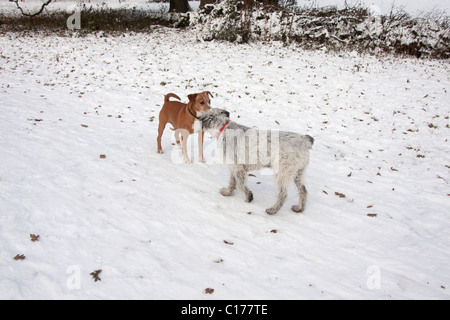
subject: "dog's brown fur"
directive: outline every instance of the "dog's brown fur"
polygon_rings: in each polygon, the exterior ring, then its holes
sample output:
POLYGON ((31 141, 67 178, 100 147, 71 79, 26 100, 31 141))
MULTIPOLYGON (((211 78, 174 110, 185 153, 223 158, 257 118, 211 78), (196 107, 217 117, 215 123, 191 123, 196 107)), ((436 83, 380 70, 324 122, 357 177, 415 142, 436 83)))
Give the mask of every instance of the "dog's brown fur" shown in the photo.
MULTIPOLYGON (((164 104, 159 114, 159 122, 157 142, 157 152, 162 154, 161 138, 167 122, 173 125, 175 132, 175 138, 178 145, 180 145, 180 133, 181 135, 181 145, 184 161, 188 164, 190 161, 187 152, 187 137, 194 132, 193 126, 195 119, 193 115, 197 116, 197 113, 207 111, 210 107, 210 95, 212 98, 212 94, 208 91, 188 95, 189 102, 187 104, 177 101, 169 101, 171 97, 181 100, 176 94, 170 93, 166 94, 164 98, 164 104)), ((204 131, 198 133, 199 153, 199 161, 204 162, 203 151, 203 145, 204 131)))

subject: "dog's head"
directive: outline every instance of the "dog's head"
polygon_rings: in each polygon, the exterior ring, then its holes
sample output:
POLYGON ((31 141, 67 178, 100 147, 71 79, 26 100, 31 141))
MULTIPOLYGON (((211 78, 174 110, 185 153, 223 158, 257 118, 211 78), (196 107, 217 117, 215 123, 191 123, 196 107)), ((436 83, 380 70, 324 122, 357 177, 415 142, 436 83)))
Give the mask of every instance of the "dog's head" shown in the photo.
POLYGON ((227 122, 230 122, 230 114, 228 111, 216 108, 212 108, 207 111, 201 114, 199 117, 198 123, 199 121, 203 130, 208 132, 213 133, 220 130, 227 122))
POLYGON ((197 112, 202 113, 210 109, 211 105, 210 96, 213 97, 211 93, 209 91, 205 91, 201 93, 197 93, 188 95, 189 103, 192 108, 193 109, 197 112))

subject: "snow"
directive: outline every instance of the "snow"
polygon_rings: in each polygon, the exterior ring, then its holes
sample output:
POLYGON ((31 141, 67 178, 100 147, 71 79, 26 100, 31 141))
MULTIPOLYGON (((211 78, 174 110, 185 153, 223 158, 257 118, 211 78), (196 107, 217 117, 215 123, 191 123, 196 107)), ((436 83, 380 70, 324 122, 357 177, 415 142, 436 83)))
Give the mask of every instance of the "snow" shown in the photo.
POLYGON ((362 56, 354 52, 337 54, 320 51, 304 51, 275 42, 240 45, 214 41, 202 43, 194 32, 156 28, 149 33, 109 36, 99 33, 83 37, 33 34, 5 33, 0 36, 0 238, 0 299, 449 299, 450 277, 448 270, 450 246, 449 157, 449 61, 362 56), (172 91, 187 100, 187 94, 207 90, 213 92, 212 106, 229 110, 234 121, 257 128, 293 131, 316 138, 305 180, 309 192, 306 210, 300 215, 289 210, 299 200, 292 184, 287 202, 276 216, 268 216, 264 210, 274 203, 276 193, 273 178, 267 170, 248 177, 255 199, 247 204, 241 192, 227 199, 217 192, 228 183, 228 169, 214 160, 215 137, 206 136, 205 149, 206 164, 197 163, 196 136, 189 139, 193 164, 183 164, 180 150, 173 146, 173 133, 167 128, 163 136, 164 154, 156 154, 158 115, 165 94, 172 91), (101 269, 100 281, 95 282, 90 273, 101 269), (30 242, 30 234, 41 235, 38 242, 30 242), (27 258, 18 262, 12 258, 21 253, 27 258), (213 294, 205 294, 205 288, 214 288, 213 294))

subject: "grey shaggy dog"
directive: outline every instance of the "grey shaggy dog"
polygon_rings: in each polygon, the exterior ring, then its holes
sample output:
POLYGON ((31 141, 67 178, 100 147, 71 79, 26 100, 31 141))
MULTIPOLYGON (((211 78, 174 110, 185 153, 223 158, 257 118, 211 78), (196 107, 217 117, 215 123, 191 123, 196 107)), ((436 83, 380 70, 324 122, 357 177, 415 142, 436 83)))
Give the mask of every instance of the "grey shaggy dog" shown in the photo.
POLYGON ((300 201, 298 205, 294 205, 291 209, 295 212, 302 212, 305 208, 307 192, 303 182, 303 176, 309 161, 309 152, 315 140, 309 135, 301 135, 296 133, 279 131, 259 130, 247 127, 229 120, 230 115, 228 111, 214 108, 207 111, 199 117, 203 130, 217 137, 219 154, 223 156, 223 162, 229 167, 231 174, 228 187, 220 189, 220 193, 224 196, 232 196, 236 187, 244 193, 248 202, 253 201, 253 193, 247 188, 247 181, 248 171, 272 168, 278 188, 278 197, 276 203, 265 211, 271 215, 277 213, 287 199, 288 186, 293 180, 298 190, 300 201))

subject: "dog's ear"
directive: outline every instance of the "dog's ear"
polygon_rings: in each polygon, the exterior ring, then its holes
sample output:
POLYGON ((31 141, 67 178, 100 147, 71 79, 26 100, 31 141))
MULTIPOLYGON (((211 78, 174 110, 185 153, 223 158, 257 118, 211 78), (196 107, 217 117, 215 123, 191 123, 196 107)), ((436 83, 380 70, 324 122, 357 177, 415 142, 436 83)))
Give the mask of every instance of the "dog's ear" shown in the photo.
POLYGON ((197 94, 189 94, 188 97, 189 101, 193 103, 194 103, 197 96, 197 94))
POLYGON ((220 113, 224 114, 228 119, 230 116, 230 112, 226 111, 227 110, 221 110, 223 111, 220 113))

